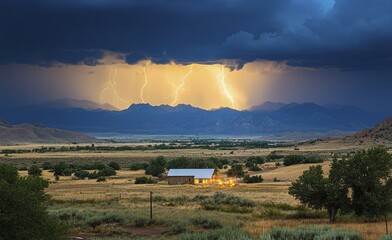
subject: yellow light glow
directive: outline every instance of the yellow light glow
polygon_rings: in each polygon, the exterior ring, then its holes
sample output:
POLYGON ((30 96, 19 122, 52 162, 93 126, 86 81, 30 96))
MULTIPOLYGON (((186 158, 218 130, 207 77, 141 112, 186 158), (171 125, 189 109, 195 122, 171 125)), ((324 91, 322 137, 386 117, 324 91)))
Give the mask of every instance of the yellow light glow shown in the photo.
POLYGON ((24 76, 40 76, 33 84, 43 86, 43 92, 50 92, 44 96, 48 99, 72 98, 79 99, 85 99, 102 103, 108 103, 120 109, 125 109, 135 103, 148 103, 152 105, 158 105, 165 104, 173 106, 180 104, 187 104, 206 109, 214 109, 222 107, 228 107, 241 110, 271 99, 271 88, 275 87, 268 77, 280 73, 294 70, 283 63, 279 64, 268 62, 254 62, 245 64, 243 69, 231 70, 223 64, 200 64, 196 63, 184 65, 172 62, 168 64, 156 64, 149 61, 142 61, 136 64, 129 65, 119 58, 108 55, 108 59, 103 59, 101 64, 96 66, 76 65, 59 65, 51 68, 28 65, 21 65, 4 66, 8 71, 19 73, 22 66, 24 76))

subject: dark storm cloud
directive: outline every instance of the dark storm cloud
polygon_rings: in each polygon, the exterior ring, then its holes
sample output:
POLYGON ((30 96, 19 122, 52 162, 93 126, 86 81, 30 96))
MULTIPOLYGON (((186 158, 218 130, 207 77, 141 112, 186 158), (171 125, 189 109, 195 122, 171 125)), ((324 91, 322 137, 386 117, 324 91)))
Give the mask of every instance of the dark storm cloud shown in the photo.
POLYGON ((182 63, 200 62, 235 61, 241 64, 257 59, 284 60, 293 65, 318 67, 325 66, 344 68, 370 68, 374 66, 390 66, 392 51, 392 15, 392 0, 336 0, 336 3, 326 0, 200 0, 196 1, 182 0, 153 0, 149 1, 119 0, 64 0, 52 1, 40 0, 32 1, 14 0, 0 2, 0 63, 17 62, 35 64, 48 64, 55 62, 96 65, 106 50, 126 54, 126 61, 131 64, 144 59, 149 59, 159 63, 166 63, 172 60, 182 63))

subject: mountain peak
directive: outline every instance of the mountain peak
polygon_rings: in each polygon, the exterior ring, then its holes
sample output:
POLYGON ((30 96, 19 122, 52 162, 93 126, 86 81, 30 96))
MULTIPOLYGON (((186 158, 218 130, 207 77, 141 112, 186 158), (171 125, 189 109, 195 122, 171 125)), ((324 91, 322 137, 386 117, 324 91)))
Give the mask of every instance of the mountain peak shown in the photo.
POLYGON ((251 111, 274 111, 279 109, 287 105, 287 104, 280 102, 275 102, 267 101, 259 105, 253 106, 248 109, 251 111))
POLYGON ((51 108, 55 109, 70 108, 79 108, 87 110, 109 110, 111 111, 118 110, 117 108, 107 103, 102 104, 88 100, 84 99, 77 99, 63 98, 65 99, 61 99, 47 100, 33 105, 35 106, 51 108))

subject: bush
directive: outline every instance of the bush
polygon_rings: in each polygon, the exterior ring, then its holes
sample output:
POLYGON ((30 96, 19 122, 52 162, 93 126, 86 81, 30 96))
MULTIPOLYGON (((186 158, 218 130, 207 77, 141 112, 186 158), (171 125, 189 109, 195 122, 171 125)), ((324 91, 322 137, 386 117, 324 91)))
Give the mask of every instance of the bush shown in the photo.
POLYGON ((137 227, 143 227, 151 225, 154 222, 149 218, 139 217, 135 219, 134 220, 134 226, 137 227))
POLYGON ((379 239, 381 240, 392 240, 392 234, 386 234, 388 235, 384 235, 384 236, 379 239))
POLYGON ((120 170, 120 165, 116 162, 113 161, 109 163, 108 166, 114 169, 115 170, 120 170))
POLYGON ((176 239, 181 240, 254 240, 249 234, 242 231, 238 228, 224 228, 212 230, 207 231, 203 232, 185 233, 181 235, 176 239))
POLYGON ((42 171, 38 166, 34 165, 33 165, 29 168, 28 173, 28 175, 31 176, 40 176, 42 175, 42 171))
POLYGON ((206 210, 213 210, 226 212, 241 213, 248 213, 252 212, 252 207, 256 205, 253 201, 230 194, 226 194, 221 192, 216 192, 212 197, 206 198, 201 202, 202 208, 206 210))
POLYGON ((116 214, 108 214, 110 215, 106 215, 93 218, 87 221, 87 225, 94 228, 98 226, 103 224, 118 223, 123 223, 125 222, 125 218, 123 216, 116 214))
POLYGON ((259 183, 263 182, 264 179, 259 175, 255 176, 251 176, 251 178, 249 175, 245 175, 244 179, 243 177, 243 182, 246 183, 259 183))
POLYGON ((190 220, 193 225, 201 227, 205 229, 215 229, 222 228, 222 224, 217 220, 215 219, 211 219, 204 217, 200 216, 196 216, 198 217, 195 217, 190 220))
POLYGON ((106 181, 106 177, 105 176, 101 176, 97 178, 96 182, 105 182, 106 181))
POLYGON ((251 171, 261 171, 262 169, 257 165, 253 165, 255 166, 252 166, 248 169, 251 171))
POLYGON ((49 162, 44 162, 42 165, 43 170, 49 170, 53 169, 53 165, 49 162))
POLYGON ((76 171, 74 174, 77 178, 82 179, 89 178, 90 174, 88 171, 84 170, 78 170, 80 171, 76 171))
POLYGON ((145 176, 141 177, 136 177, 135 184, 154 184, 158 182, 150 177, 149 178, 145 176))
POLYGON ((304 159, 305 159, 304 156, 296 155, 288 155, 290 156, 285 156, 284 158, 283 165, 287 166, 299 164, 303 163, 304 159))
POLYGON ((291 228, 280 227, 276 227, 272 229, 269 233, 265 235, 260 238, 262 240, 288 240, 286 239, 295 240, 335 240, 339 239, 344 240, 363 240, 360 234, 356 232, 347 230, 343 230, 339 229, 333 230, 331 228, 322 226, 314 226, 306 227, 300 226, 300 227, 289 229, 291 228))
POLYGON ((172 226, 163 232, 165 234, 170 235, 174 235, 183 233, 187 231, 187 226, 183 223, 179 223, 181 224, 176 224, 172 226))
POLYGON ((148 163, 135 163, 130 166, 130 170, 135 171, 142 170, 146 170, 149 165, 148 163))
POLYGON ((21 171, 28 171, 28 170, 27 166, 21 166, 21 168, 20 166, 18 170, 21 171))
POLYGON ((116 175, 116 173, 115 169, 111 168, 113 167, 106 166, 105 168, 99 171, 98 170, 98 175, 101 176, 112 176, 116 175))

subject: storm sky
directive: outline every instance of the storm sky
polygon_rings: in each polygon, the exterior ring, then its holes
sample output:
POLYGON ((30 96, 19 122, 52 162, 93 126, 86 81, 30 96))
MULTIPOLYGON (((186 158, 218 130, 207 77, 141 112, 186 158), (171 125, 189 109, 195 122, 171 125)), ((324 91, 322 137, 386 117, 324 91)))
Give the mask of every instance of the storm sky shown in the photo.
POLYGON ((0 1, 0 107, 32 103, 48 99, 65 98, 87 99, 103 103, 107 102, 122 109, 139 102, 174 105, 184 103, 206 108, 214 108, 223 106, 242 109, 268 101, 334 103, 358 106, 379 111, 392 111, 392 1, 388 0, 176 0, 9 0, 0 1))

